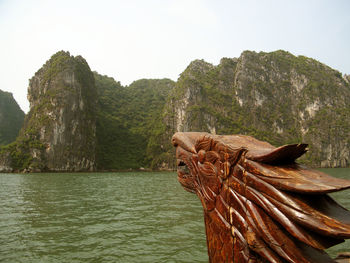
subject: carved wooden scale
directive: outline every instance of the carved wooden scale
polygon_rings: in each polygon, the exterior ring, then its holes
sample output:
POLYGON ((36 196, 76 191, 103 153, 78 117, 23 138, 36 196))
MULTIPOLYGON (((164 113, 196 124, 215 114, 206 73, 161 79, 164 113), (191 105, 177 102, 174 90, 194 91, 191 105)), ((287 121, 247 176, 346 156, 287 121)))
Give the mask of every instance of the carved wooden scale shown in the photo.
POLYGON ((266 142, 260 141, 248 136, 237 135, 227 136, 212 135, 207 133, 175 133, 172 139, 172 143, 176 148, 176 154, 178 169, 178 180, 185 189, 197 194, 203 206, 209 258, 211 262, 293 262, 297 263, 308 262, 335 262, 324 250, 343 241, 350 237, 350 212, 334 201, 327 193, 350 188, 350 181, 331 177, 319 171, 309 169, 294 162, 307 151, 307 144, 286 145, 276 148, 266 142))

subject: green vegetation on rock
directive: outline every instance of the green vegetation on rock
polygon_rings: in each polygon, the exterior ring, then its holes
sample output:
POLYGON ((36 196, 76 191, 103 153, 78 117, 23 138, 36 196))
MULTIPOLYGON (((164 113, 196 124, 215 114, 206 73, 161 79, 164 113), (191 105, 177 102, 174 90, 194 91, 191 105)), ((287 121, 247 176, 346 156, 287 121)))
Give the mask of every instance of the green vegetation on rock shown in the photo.
POLYGON ((124 169, 137 169, 141 167, 149 168, 155 166, 153 157, 158 156, 157 152, 161 147, 159 140, 154 141, 153 138, 159 134, 159 129, 162 129, 162 122, 161 113, 168 95, 174 85, 173 81, 166 79, 158 80, 144 79, 133 82, 130 86, 123 87, 112 78, 95 73, 95 78, 98 95, 97 134, 97 165, 99 170, 124 169))
POLYGON ((60 51, 53 55, 29 81, 28 96, 30 104, 30 110, 24 121, 24 124, 15 142, 1 149, 0 166, 9 167, 15 171, 78 171, 93 170, 95 166, 96 128, 96 92, 93 74, 85 60, 81 56, 73 57, 68 52, 60 51))
POLYGON ((11 93, 0 90, 0 146, 8 144, 15 140, 21 127, 22 126, 25 114, 20 108, 16 101, 14 99, 11 93))
POLYGON ((310 153, 306 155, 302 161, 310 165, 331 167, 350 166, 349 140, 350 136, 350 86, 340 73, 317 61, 303 56, 295 56, 282 50, 270 53, 245 51, 238 59, 222 59, 218 66, 214 66, 202 61, 193 61, 181 75, 174 90, 170 96, 166 112, 168 121, 167 130, 172 131, 201 131, 214 132, 218 134, 246 134, 271 143, 277 146, 284 144, 305 142, 310 144, 310 153))
MULTIPOLYGON (((81 56, 73 57, 67 52, 61 51, 54 54, 30 81, 28 92, 31 107, 16 141, 0 149, 0 171, 46 171, 119 170, 144 168, 149 169, 167 169, 175 167, 174 150, 170 142, 171 136, 178 131, 205 131, 218 134, 246 134, 271 143, 276 146, 292 143, 308 143, 311 151, 300 160, 312 166, 325 167, 350 167, 350 78, 313 59, 302 56, 295 56, 285 51, 279 50, 271 53, 244 51, 239 58, 222 58, 219 65, 215 66, 202 60, 194 60, 181 74, 177 82, 166 79, 141 79, 128 86, 123 86, 112 78, 91 71, 86 61, 81 56)), ((0 131, 0 143, 6 144, 15 138, 4 138, 5 132, 0 131)), ((0 104, 0 126, 3 109, 0 104)), ((5 129, 13 129, 7 123, 5 129)), ((0 103, 4 96, 0 92, 0 103)))

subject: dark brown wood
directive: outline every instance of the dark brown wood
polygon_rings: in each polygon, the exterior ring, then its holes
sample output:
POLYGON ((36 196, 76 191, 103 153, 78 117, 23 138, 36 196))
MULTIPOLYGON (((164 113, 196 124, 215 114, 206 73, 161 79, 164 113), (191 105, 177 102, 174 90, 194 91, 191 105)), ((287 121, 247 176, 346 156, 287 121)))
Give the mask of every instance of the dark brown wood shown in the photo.
POLYGON ((240 135, 222 136, 205 133, 188 132, 183 134, 179 132, 173 136, 172 143, 176 148, 176 154, 178 169, 178 180, 186 190, 197 194, 203 206, 209 259, 213 262, 290 262, 298 263, 305 262, 335 262, 324 250, 343 241, 350 237, 350 212, 334 201, 327 193, 338 191, 350 188, 350 181, 332 177, 319 171, 309 169, 302 165, 296 164, 295 160, 307 151, 307 144, 286 145, 276 148, 266 142, 262 142, 251 137, 240 135))

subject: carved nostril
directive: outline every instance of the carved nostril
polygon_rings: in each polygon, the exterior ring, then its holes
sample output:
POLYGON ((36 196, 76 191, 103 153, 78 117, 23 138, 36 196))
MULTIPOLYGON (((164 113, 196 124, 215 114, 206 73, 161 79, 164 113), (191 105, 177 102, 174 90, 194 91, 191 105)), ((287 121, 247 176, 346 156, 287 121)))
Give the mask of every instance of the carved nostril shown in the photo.
POLYGON ((175 148, 176 146, 177 148, 178 144, 175 138, 172 138, 171 142, 175 148))

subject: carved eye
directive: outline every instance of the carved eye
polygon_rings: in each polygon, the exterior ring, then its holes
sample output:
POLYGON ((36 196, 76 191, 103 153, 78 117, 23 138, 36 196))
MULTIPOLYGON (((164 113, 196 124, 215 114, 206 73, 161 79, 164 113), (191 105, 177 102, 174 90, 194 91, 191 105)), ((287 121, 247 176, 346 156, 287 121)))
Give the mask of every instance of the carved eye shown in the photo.
POLYGON ((180 160, 179 160, 177 164, 178 171, 180 171, 185 174, 189 174, 190 173, 189 169, 186 164, 186 163, 180 160))
POLYGON ((182 161, 178 161, 177 167, 178 166, 186 166, 186 164, 182 161))

